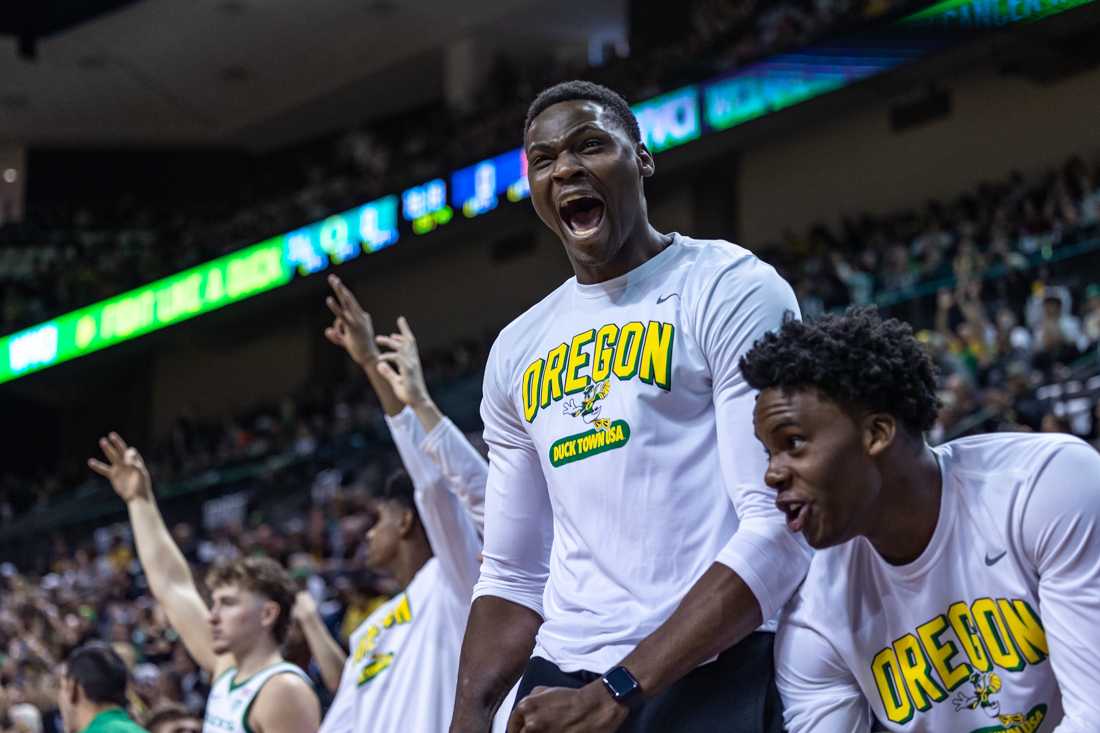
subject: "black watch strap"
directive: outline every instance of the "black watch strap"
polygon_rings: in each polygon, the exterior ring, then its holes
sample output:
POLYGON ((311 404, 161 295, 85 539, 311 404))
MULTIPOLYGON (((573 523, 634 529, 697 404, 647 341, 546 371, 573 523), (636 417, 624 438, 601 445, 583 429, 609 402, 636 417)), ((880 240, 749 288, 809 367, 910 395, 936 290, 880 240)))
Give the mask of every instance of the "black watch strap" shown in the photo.
POLYGON ((601 677, 601 681, 613 699, 632 709, 636 708, 643 700, 641 686, 635 677, 624 666, 617 666, 606 673, 601 677))

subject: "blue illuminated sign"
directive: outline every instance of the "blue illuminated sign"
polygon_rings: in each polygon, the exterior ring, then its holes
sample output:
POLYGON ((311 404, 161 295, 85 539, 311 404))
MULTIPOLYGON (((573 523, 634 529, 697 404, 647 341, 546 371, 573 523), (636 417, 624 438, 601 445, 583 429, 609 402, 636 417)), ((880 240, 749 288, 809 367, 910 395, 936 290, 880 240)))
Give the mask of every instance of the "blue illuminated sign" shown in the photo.
POLYGON ((697 87, 692 85, 638 104, 632 108, 638 120, 643 136, 643 141, 652 154, 684 144, 701 136, 702 130, 699 111, 699 96, 697 87))
POLYGON ((402 214, 404 219, 410 222, 415 234, 425 234, 450 221, 453 217, 453 210, 447 203, 446 182, 442 179, 435 179, 424 184, 405 190, 402 195, 402 214))
POLYGON ((468 219, 492 210, 498 205, 500 196, 505 195, 509 201, 515 202, 529 197, 526 156, 520 147, 455 172, 451 180, 451 200, 454 207, 461 210, 468 219))
POLYGON ((296 267, 299 274, 306 275, 325 269, 330 263, 339 264, 357 257, 364 251, 374 252, 396 242, 398 237, 397 218, 397 197, 392 195, 330 217, 321 221, 286 234, 286 261, 296 267))

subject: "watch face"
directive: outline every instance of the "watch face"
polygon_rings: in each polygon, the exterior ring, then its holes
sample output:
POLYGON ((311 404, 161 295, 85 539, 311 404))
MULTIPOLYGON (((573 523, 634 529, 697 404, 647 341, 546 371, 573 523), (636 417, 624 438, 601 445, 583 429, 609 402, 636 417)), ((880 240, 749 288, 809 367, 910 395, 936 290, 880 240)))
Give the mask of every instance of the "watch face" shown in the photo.
POLYGON ((636 691, 640 687, 638 683, 628 670, 621 666, 613 669, 604 676, 608 684, 616 697, 622 697, 627 696, 636 691))

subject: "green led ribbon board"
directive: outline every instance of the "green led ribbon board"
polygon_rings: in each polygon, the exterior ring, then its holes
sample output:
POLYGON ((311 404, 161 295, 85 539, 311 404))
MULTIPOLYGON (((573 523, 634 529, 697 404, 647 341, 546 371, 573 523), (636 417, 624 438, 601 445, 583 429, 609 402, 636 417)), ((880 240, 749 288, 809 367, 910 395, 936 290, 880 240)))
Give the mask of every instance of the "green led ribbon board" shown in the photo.
MULTIPOLYGON (((398 239, 398 197, 393 194, 123 294, 0 338, 0 384, 249 298, 340 263, 394 244, 398 239)), ((815 44, 796 52, 779 55, 633 105, 647 147, 656 154, 737 126, 866 79, 928 55, 953 42, 953 33, 897 33, 911 27, 968 31, 1031 22, 1087 4, 1096 0, 943 0, 894 23, 887 36, 863 34, 815 44)), ((411 233, 422 236, 450 222, 460 210, 467 219, 495 210, 502 196, 512 203, 528 198, 525 154, 519 147, 455 172, 447 179, 439 178, 406 190, 401 196, 401 214, 411 233)))

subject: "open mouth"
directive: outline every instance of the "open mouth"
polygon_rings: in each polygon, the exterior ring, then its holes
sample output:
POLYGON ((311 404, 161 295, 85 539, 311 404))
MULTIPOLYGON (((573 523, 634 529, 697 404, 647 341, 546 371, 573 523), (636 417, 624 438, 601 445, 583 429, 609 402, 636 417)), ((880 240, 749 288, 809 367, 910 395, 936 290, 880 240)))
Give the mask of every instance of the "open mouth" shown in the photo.
POLYGON ((786 501, 780 502, 780 508, 786 515, 788 529, 792 532, 800 532, 804 527, 809 513, 810 505, 807 501, 786 501))
POLYGON ((603 221, 605 209, 604 202, 597 197, 585 195, 568 197, 559 206, 559 212, 562 220, 574 236, 580 238, 590 236, 596 232, 603 221))

